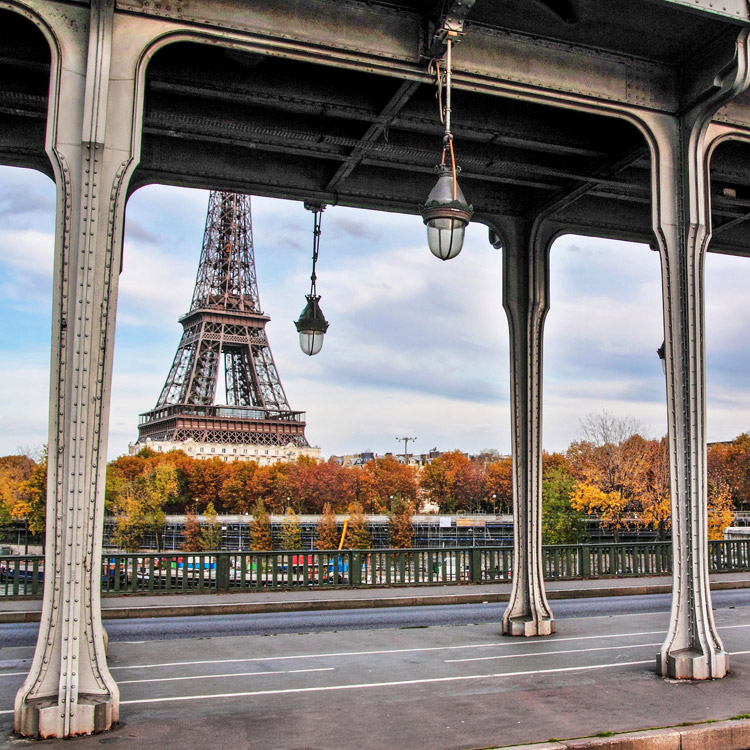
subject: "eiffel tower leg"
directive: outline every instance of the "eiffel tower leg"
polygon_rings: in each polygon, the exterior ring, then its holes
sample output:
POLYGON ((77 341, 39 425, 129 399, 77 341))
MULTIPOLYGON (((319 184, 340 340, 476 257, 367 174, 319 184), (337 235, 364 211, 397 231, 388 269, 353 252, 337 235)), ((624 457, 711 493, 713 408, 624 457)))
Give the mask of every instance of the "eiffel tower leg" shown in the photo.
POLYGON ((15 731, 33 737, 65 737, 105 730, 118 720, 118 689, 108 669, 100 610, 101 554, 108 419, 116 303, 128 169, 132 166, 131 142, 139 142, 131 130, 137 46, 113 49, 114 0, 93 0, 90 6, 70 7, 54 33, 61 46, 54 51, 61 63, 53 71, 47 146, 58 189, 55 254, 44 597, 38 641, 28 677, 17 694, 15 704, 15 731), (113 97, 120 108, 110 127, 107 122, 107 105, 113 106, 113 97))
POLYGON ((506 222, 502 229, 503 275, 503 304, 509 322, 510 340, 514 531, 514 557, 512 591, 508 607, 503 617, 503 630, 505 634, 517 636, 549 635, 555 631, 555 623, 545 593, 541 560, 541 504, 542 344, 544 320, 548 309, 548 261, 549 239, 529 221, 506 222))

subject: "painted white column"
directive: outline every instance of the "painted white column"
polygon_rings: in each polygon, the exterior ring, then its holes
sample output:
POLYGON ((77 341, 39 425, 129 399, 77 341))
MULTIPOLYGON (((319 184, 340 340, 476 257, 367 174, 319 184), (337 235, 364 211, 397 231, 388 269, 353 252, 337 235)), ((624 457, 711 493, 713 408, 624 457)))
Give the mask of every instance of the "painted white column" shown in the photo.
POLYGON ((119 50, 113 46, 114 0, 92 0, 91 5, 56 9, 58 49, 54 52, 47 141, 58 189, 54 279, 47 514, 43 609, 39 635, 30 673, 15 699, 15 730, 33 737, 68 737, 107 729, 118 721, 119 691, 108 669, 100 610, 101 558, 107 437, 117 291, 121 257, 126 184, 139 134, 134 133, 134 81, 138 49, 129 49, 123 37, 119 50))
POLYGON ((500 229, 503 255, 503 306, 507 316, 510 335, 510 367, 513 480, 514 550, 512 588, 509 603, 503 618, 503 633, 515 636, 532 636, 549 635, 555 631, 555 622, 545 594, 541 556, 542 394, 542 350, 544 321, 549 307, 548 280, 550 238, 536 224, 520 219, 516 221, 505 221, 500 229))
POLYGON ((742 33, 735 46, 733 65, 721 68, 718 76, 711 75, 705 93, 689 92, 698 103, 680 117, 656 118, 652 127, 655 143, 653 166, 654 229, 661 259, 664 325, 666 348, 666 384, 671 483, 673 551, 673 595, 668 634, 656 661, 659 674, 678 679, 704 679, 725 677, 729 668, 728 658, 717 632, 712 613, 708 569, 704 307, 704 260, 710 237, 710 182, 708 166, 712 140, 711 119, 719 107, 749 86, 747 31, 742 33))

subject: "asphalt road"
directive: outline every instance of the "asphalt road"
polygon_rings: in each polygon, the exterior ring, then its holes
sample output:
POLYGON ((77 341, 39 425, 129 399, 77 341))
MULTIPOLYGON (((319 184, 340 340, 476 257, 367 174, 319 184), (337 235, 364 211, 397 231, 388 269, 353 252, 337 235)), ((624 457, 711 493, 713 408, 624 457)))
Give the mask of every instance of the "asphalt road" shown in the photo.
MULTIPOLYGON (((382 750, 396 747, 402 750, 463 750, 678 724, 693 721, 730 718, 750 711, 750 608, 737 606, 749 598, 742 591, 716 592, 717 624, 730 658, 732 673, 727 679, 691 685, 657 678, 654 661, 667 629, 669 597, 655 596, 553 602, 559 631, 548 638, 517 639, 500 636, 498 624, 503 605, 488 605, 294 614, 291 632, 260 638, 257 634, 272 630, 270 617, 253 616, 107 622, 113 635, 107 663, 120 689, 121 723, 111 734, 73 740, 78 750, 89 750, 113 741, 124 750, 183 750, 219 747, 235 750, 382 750), (185 624, 200 629, 189 635, 185 624), (231 628, 217 635, 216 627, 231 628)), ((11 734, 14 697, 28 669, 31 646, 11 646, 5 639, 9 625, 0 630, 0 749, 18 746, 11 734)), ((49 741, 44 747, 69 748, 72 741, 49 741)))
MULTIPOLYGON (((124 642, 259 635, 315 633, 392 628, 399 629, 500 623, 506 606, 503 602, 482 604, 426 606, 261 614, 107 620, 105 624, 111 642, 124 642)), ((607 616, 614 617, 625 614, 667 613, 671 604, 671 595, 626 596, 562 600, 554 600, 551 604, 555 619, 607 616)), ((5 646, 34 646, 39 624, 22 624, 0 624, 0 642, 5 646)), ((727 609, 735 607, 750 607, 750 589, 712 591, 713 609, 727 609)))

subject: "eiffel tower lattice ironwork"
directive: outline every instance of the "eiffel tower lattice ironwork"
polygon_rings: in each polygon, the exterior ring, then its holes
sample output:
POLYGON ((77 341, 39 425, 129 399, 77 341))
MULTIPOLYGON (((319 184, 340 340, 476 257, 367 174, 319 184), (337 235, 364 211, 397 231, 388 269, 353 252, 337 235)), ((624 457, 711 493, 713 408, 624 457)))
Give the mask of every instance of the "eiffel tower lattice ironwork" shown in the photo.
POLYGON ((271 318, 262 312, 258 292, 252 233, 251 196, 215 191, 210 194, 207 219, 195 288, 189 312, 180 319, 184 331, 171 368, 155 408, 140 415, 138 444, 153 441, 183 442, 191 439, 198 443, 280 446, 292 444, 302 449, 309 446, 305 436, 305 413, 291 410, 281 383, 264 328, 271 318), (226 404, 216 405, 222 359, 226 404))

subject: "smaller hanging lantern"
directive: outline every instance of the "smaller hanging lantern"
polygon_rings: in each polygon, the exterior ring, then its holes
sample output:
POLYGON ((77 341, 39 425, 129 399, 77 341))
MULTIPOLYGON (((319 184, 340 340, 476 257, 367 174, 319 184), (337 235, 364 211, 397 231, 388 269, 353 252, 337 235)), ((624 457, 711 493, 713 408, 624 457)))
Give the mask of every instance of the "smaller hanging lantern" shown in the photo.
POLYGON ((306 295, 307 303, 295 325, 299 335, 300 347, 304 354, 313 356, 320 352, 325 334, 330 324, 325 319, 319 305, 320 297, 317 293, 316 282, 316 264, 318 256, 321 230, 320 229, 320 219, 325 206, 305 203, 305 208, 313 212, 314 216, 314 225, 311 285, 310 294, 306 295))

